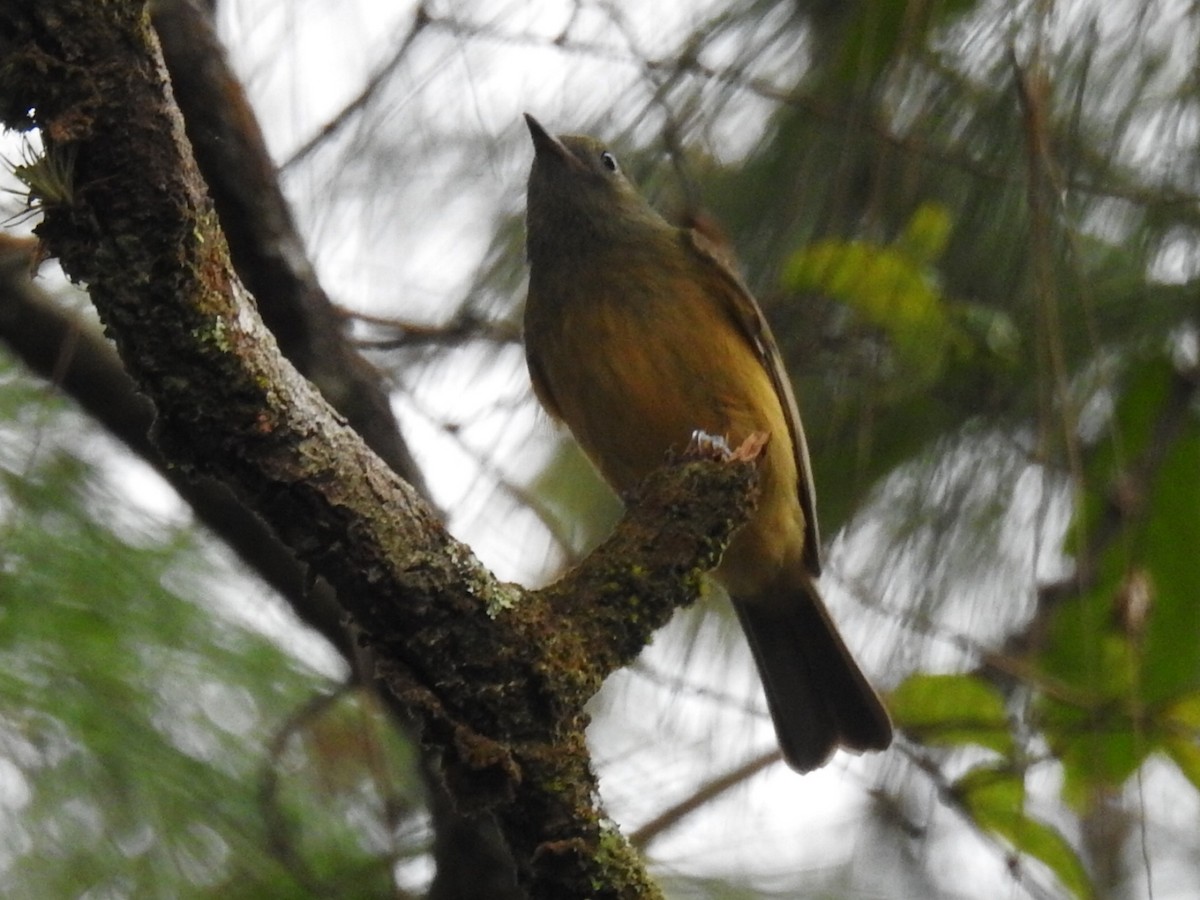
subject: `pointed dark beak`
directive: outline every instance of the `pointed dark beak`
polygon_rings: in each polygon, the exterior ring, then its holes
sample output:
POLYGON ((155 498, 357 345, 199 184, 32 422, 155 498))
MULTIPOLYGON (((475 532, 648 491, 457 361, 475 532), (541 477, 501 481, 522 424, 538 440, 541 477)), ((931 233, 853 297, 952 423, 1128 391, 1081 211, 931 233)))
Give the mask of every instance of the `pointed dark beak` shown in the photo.
POLYGON ((532 115, 525 113, 524 115, 535 149, 536 156, 542 158, 558 158, 565 161, 571 161, 574 157, 563 143, 548 132, 532 115))

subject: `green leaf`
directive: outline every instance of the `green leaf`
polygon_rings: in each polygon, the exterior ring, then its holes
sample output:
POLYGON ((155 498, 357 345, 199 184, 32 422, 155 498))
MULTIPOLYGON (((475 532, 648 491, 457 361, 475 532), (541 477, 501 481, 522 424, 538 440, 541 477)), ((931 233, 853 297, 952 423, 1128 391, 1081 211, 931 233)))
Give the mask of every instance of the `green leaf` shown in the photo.
POLYGON ((1150 704, 1179 697, 1179 693, 1200 687, 1200 652, 1196 651, 1200 635, 1200 567, 1197 563, 1197 553, 1200 548, 1200 426, 1192 415, 1186 434, 1180 435, 1171 445, 1160 467, 1147 506, 1147 515, 1137 540, 1141 553, 1137 563, 1148 574, 1151 606, 1146 623, 1142 698, 1150 704))
POLYGON ((1065 801, 1077 810, 1087 810, 1098 788, 1117 788, 1134 773, 1153 747, 1151 736, 1135 732, 1128 715, 1112 708, 1100 707, 1091 710, 1054 700, 1046 700, 1040 705, 1042 729, 1053 753, 1063 765, 1064 781, 1062 792, 1065 801))
POLYGON ((794 290, 825 293, 850 307, 864 323, 886 333, 901 369, 892 383, 900 393, 916 393, 941 377, 952 350, 967 345, 967 338, 954 322, 931 266, 946 244, 950 230, 949 213, 942 207, 928 205, 918 208, 895 243, 886 245, 863 241, 824 240, 795 252, 784 271, 784 282, 794 290))
POLYGON ((1018 851, 1032 857, 1047 866, 1074 897, 1089 897, 1094 893, 1085 869, 1076 852, 1058 830, 1025 814, 1025 792, 1023 779, 1017 774, 1002 768, 980 768, 971 771, 954 785, 956 793, 979 826, 1003 838, 1018 851))
POLYGON ((924 203, 915 211, 896 244, 915 262, 931 265, 939 259, 946 248, 951 232, 952 221, 948 210, 943 206, 931 203, 924 203))
POLYGON ((1012 753, 1013 745, 1003 698, 993 686, 972 675, 914 675, 905 680, 889 697, 889 707, 897 725, 926 743, 946 745, 980 745, 1006 755, 1012 753))
POLYGON ((1173 705, 1167 714, 1167 735, 1164 741, 1164 748, 1167 754, 1176 764, 1185 776, 1200 791, 1200 693, 1195 693, 1173 705))

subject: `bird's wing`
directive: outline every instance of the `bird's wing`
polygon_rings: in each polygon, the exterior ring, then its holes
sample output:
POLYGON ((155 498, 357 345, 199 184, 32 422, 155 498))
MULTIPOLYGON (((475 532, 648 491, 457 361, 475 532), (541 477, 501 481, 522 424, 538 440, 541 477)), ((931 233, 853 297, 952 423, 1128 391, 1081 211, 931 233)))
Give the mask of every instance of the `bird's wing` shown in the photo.
POLYGON ((820 540, 811 462, 796 400, 773 335, 758 304, 743 281, 730 266, 725 253, 704 235, 693 229, 680 229, 685 244, 704 264, 715 271, 728 288, 721 296, 735 325, 751 345, 769 375, 787 420, 797 469, 799 502, 805 519, 806 535, 803 551, 804 563, 815 578, 821 571, 820 540))

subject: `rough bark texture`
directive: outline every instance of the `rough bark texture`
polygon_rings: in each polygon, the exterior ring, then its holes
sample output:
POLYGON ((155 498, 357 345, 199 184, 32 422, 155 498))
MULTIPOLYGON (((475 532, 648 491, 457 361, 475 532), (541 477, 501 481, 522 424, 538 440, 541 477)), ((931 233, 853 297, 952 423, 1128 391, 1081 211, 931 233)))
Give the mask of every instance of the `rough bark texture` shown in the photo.
MULTIPOLYGON (((393 415, 385 379, 349 342, 339 314, 320 284, 283 194, 256 117, 212 27, 210 11, 193 0, 157 0, 152 7, 152 17, 196 160, 211 193, 239 277, 254 296, 262 318, 280 344, 281 351, 392 468, 429 500, 429 494, 393 415)), ((513 900, 518 897, 513 866, 491 819, 459 815, 436 773, 436 761, 428 758, 422 768, 434 833, 435 876, 429 891, 430 900, 474 900, 484 884, 493 900, 513 900)), ((333 592, 323 579, 316 579, 308 597, 290 596, 305 618, 334 612, 338 643, 366 688, 374 690, 375 661, 369 648, 354 644, 338 614, 333 592)), ((411 731, 411 719, 386 690, 380 696, 399 726, 411 731)))
POLYGON ((424 724, 424 738, 440 751, 452 793, 459 805, 496 814, 530 896, 542 898, 657 896, 633 850, 604 820, 583 739, 583 705, 610 671, 630 660, 679 604, 689 602, 753 499, 752 465, 693 462, 666 469, 650 478, 613 537, 566 580, 538 594, 496 583, 465 547, 451 538, 413 488, 398 477, 284 359, 231 268, 223 236, 183 135, 155 38, 141 3, 86 0, 0 1, 0 114, 11 127, 40 128, 47 153, 39 195, 46 217, 37 232, 71 277, 85 283, 128 372, 157 408, 154 442, 173 465, 223 481, 298 554, 331 582, 380 661, 388 687, 424 724))
POLYGON ((383 459, 428 500, 422 476, 401 436, 382 377, 345 337, 341 316, 317 279, 283 193, 255 115, 207 18, 192 0, 160 0, 153 4, 153 24, 163 46, 163 54, 199 169, 203 174, 227 238, 234 267, 255 299, 260 314, 289 360, 351 424, 383 459))

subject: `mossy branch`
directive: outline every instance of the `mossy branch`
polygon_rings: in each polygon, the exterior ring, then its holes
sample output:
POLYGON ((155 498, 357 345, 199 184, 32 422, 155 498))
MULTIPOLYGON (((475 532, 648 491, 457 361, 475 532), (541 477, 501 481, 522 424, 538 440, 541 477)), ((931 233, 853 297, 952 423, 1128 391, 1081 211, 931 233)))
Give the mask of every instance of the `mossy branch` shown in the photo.
POLYGON ((694 461, 665 468, 650 478, 611 539, 563 582, 537 593, 498 583, 463 545, 451 538, 418 494, 380 460, 285 359, 231 268, 226 243, 190 152, 143 3, 45 0, 36 4, 0 1, 0 94, 5 125, 40 130, 47 154, 72 161, 71 196, 44 200, 39 236, 70 277, 86 285, 128 371, 157 409, 154 441, 172 464, 221 479, 298 554, 329 580, 377 654, 384 681, 424 723, 426 740, 440 748, 457 802, 498 816, 526 887, 537 898, 657 896, 635 852, 604 823, 583 738, 583 705, 609 672, 630 660, 678 605, 696 597, 701 573, 716 563, 731 533, 748 515, 756 481, 753 464, 694 461))

